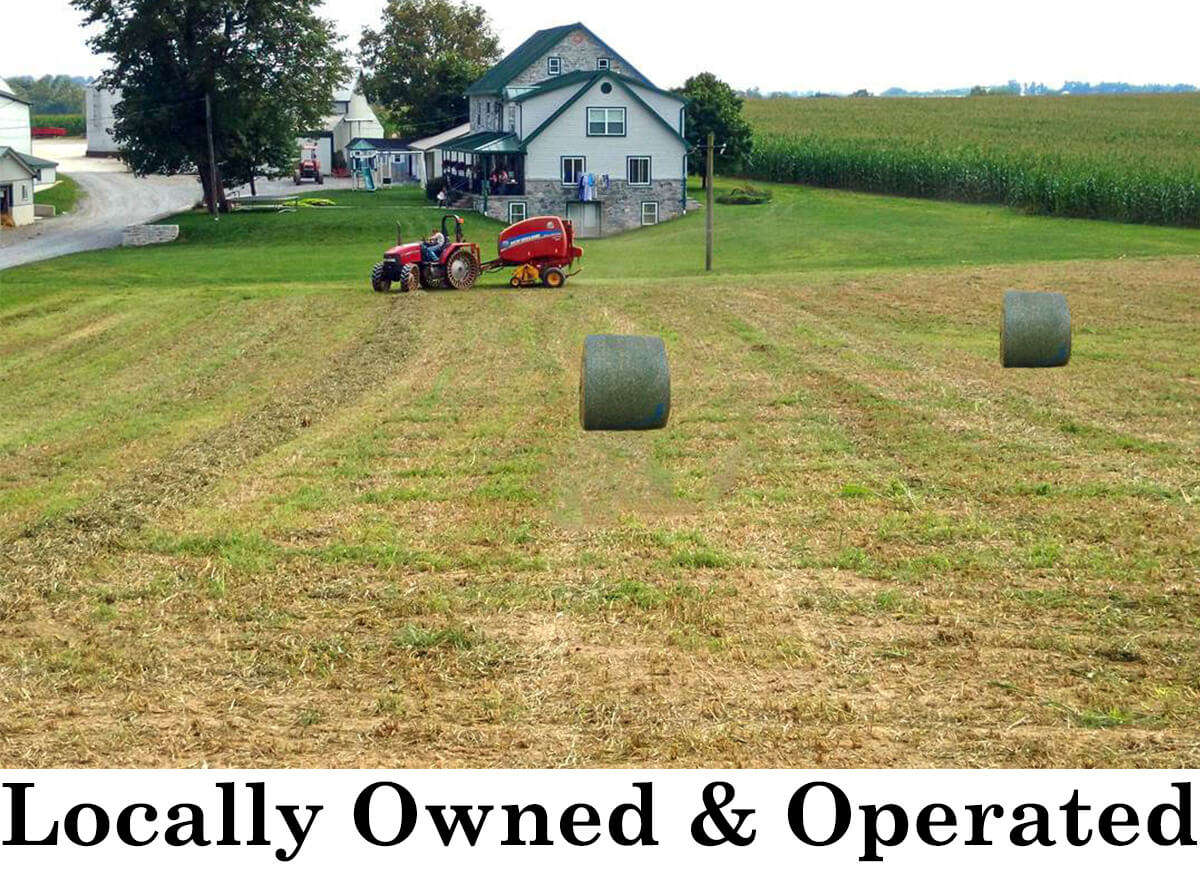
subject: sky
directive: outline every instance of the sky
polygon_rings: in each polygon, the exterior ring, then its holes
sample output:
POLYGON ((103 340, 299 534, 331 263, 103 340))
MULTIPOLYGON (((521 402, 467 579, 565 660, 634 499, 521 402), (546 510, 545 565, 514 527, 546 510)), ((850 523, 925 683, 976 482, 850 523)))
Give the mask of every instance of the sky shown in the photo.
MULTIPOLYGON (((701 0, 615 0, 586 4, 535 2, 527 0, 482 0, 508 52, 537 29, 581 20, 661 88, 679 85, 690 75, 707 69, 739 89, 849 92, 863 87, 875 93, 892 86, 921 90, 1004 83, 1012 79, 1058 87, 1066 80, 1200 84, 1200 3, 1195 0, 1060 0, 1009 0, 981 3, 970 0, 860 0, 856 2, 705 2, 701 0)), ((96 75, 105 64, 86 47, 81 15, 65 0, 0 0, 0 19, 9 33, 35 33, 35 39, 7 41, 0 59, 0 76, 55 74, 96 75)), ((385 0, 325 0, 321 13, 335 22, 353 48, 364 26, 376 26, 385 0)))

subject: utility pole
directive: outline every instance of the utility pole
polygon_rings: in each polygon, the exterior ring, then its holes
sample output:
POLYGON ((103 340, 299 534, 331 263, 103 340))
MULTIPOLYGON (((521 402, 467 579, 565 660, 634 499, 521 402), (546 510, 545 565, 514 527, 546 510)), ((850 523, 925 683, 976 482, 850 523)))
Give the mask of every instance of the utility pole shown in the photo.
POLYGON ((713 251, 713 217, 714 203, 713 178, 715 134, 711 131, 707 136, 707 145, 705 158, 706 166, 705 180, 706 184, 706 254, 705 267, 706 271, 712 271, 713 251))
POLYGON ((206 92, 205 97, 206 127, 209 163, 209 185, 208 210, 215 220, 219 220, 217 213, 217 193, 216 189, 217 169, 215 161, 215 153, 212 128, 212 120, 210 95, 206 92))

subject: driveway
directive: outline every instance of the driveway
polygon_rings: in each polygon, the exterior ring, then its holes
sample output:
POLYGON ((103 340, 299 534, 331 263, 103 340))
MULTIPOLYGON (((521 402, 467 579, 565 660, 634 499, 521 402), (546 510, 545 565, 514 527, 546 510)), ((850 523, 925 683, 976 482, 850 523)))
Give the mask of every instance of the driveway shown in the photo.
MULTIPOLYGON (((15 229, 5 228, 0 234, 0 270, 15 266, 78 252, 120 246, 123 228, 129 225, 152 222, 192 207, 202 199, 202 192, 198 180, 193 175, 136 177, 118 160, 111 158, 91 158, 84 156, 86 142, 78 139, 34 141, 34 155, 59 162, 58 170, 71 176, 85 192, 74 212, 15 229)), ((289 182, 259 183, 259 193, 320 190, 310 184, 297 188, 289 182)), ((329 178, 323 187, 346 187, 349 180, 329 178)))

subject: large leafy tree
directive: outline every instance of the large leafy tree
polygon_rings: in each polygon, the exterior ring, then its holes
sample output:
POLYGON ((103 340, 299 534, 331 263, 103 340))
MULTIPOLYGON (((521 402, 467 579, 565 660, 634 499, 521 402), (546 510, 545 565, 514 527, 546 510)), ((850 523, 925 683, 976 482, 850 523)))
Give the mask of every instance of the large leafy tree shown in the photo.
POLYGON ((743 101, 729 85, 710 73, 704 72, 689 78, 678 92, 687 99, 686 116, 687 139, 692 147, 688 155, 689 172, 701 175, 707 188, 708 182, 705 176, 705 149, 708 133, 713 132, 718 148, 714 156, 714 171, 720 173, 737 171, 752 150, 752 130, 749 123, 742 116, 743 101))
POLYGON ((114 109, 114 135, 122 158, 137 174, 198 172, 210 210, 225 209, 224 187, 249 180, 257 167, 289 168, 297 158, 296 135, 317 126, 329 109, 332 92, 348 71, 333 25, 315 14, 319 0, 72 0, 73 5, 87 14, 85 25, 100 24, 102 30, 88 42, 95 52, 111 55, 111 64, 98 81, 101 86, 122 89, 122 99, 114 109), (212 188, 206 129, 206 95, 210 101, 217 184, 212 188))
POLYGON ((365 28, 361 36, 359 58, 364 70, 364 91, 370 100, 384 108, 393 127, 405 135, 426 135, 460 122, 467 114, 467 102, 463 94, 499 57, 499 40, 483 7, 446 0, 388 0, 380 30, 365 28))
POLYGON ((83 79, 62 75, 46 75, 36 79, 29 76, 14 76, 7 79, 8 84, 18 96, 28 100, 32 103, 32 113, 37 114, 73 114, 83 112, 84 94, 83 79))

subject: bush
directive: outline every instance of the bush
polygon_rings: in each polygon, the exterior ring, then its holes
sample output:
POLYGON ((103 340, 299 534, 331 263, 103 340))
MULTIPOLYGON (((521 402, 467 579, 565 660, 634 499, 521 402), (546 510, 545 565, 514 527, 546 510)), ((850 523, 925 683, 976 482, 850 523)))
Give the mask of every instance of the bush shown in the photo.
POLYGON ((758 205, 767 203, 771 200, 772 194, 771 190, 755 188, 748 186, 734 188, 727 194, 715 197, 716 202, 726 205, 758 205))
POLYGON ((86 124, 83 114, 75 114, 54 114, 32 115, 31 120, 31 127, 61 127, 66 129, 66 136, 83 136, 86 132, 86 124))

